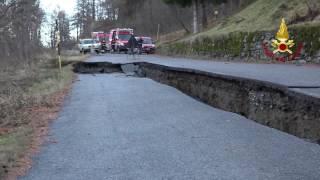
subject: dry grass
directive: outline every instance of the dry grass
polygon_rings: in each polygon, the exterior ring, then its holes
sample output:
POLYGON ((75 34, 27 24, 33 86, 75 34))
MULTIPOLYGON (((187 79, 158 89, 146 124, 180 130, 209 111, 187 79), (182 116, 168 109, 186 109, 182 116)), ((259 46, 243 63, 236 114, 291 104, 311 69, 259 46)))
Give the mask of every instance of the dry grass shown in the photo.
MULTIPOLYGON (((316 0, 267 0, 258 0, 253 3, 238 13, 226 19, 222 22, 218 24, 214 27, 204 32, 191 36, 181 39, 184 41, 189 41, 201 36, 207 36, 214 37, 219 36, 233 32, 238 31, 247 32, 251 32, 265 30, 274 30, 278 28, 281 20, 281 18, 285 18, 289 24, 299 24, 305 22, 295 22, 298 17, 304 17, 308 15, 309 10, 307 2, 312 6, 313 10, 316 10, 320 8, 320 1, 316 0)), ((310 24, 319 23, 319 20, 309 21, 310 24)))
POLYGON ((159 38, 159 42, 158 40, 157 45, 161 45, 162 44, 167 43, 178 40, 184 37, 185 35, 186 37, 186 33, 185 30, 178 30, 180 31, 176 31, 163 35, 162 34, 159 38))
POLYGON ((59 70, 57 64, 57 59, 52 53, 48 52, 37 58, 38 60, 30 64, 26 65, 12 67, 8 66, 0 72, 0 80, 1 84, 0 91, 0 170, 0 179, 2 179, 7 173, 9 169, 17 166, 17 160, 22 157, 30 142, 32 134, 35 130, 31 123, 34 117, 30 113, 29 109, 35 107, 50 108, 56 105, 56 103, 52 101, 51 95, 64 89, 67 85, 71 83, 74 75, 71 69, 70 62, 78 61, 82 61, 87 57, 70 54, 66 54, 62 57, 64 64, 61 73, 59 70))

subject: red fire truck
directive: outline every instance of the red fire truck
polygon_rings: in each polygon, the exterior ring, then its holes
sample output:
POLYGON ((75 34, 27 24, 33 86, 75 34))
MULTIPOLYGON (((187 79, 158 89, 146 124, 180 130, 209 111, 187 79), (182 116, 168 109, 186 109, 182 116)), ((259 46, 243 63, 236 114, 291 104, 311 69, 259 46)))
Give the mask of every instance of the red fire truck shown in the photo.
POLYGON ((97 32, 93 32, 91 33, 92 39, 97 41, 100 42, 101 46, 101 47, 100 51, 103 52, 109 51, 108 50, 107 45, 109 42, 109 34, 107 34, 101 31, 97 32))
POLYGON ((113 52, 117 52, 119 53, 123 51, 126 52, 128 51, 127 46, 128 41, 133 33, 133 29, 127 28, 117 28, 111 30, 109 36, 109 42, 111 49, 113 52))

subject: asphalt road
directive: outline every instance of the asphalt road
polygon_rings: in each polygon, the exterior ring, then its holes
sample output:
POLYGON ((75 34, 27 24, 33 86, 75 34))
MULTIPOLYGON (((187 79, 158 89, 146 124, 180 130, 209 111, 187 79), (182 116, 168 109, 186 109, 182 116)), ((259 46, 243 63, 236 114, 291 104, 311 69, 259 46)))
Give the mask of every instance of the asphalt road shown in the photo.
POLYGON ((256 64, 242 63, 222 62, 203 60, 196 60, 184 58, 177 58, 148 55, 142 55, 134 57, 122 54, 108 54, 106 55, 95 56, 90 59, 91 62, 102 62, 123 63, 138 62, 148 62, 167 66, 187 68, 200 70, 224 75, 228 75, 269 82, 289 87, 292 87, 292 90, 300 92, 320 98, 320 65, 305 65, 301 66, 286 64, 256 64))
POLYGON ((53 144, 48 143, 43 146, 40 154, 34 157, 34 165, 26 177, 19 178, 23 180, 153 180, 169 179, 174 180, 186 180, 190 179, 203 180, 269 180, 318 180, 320 176, 320 146, 270 128, 258 124, 239 115, 213 108, 187 96, 175 89, 155 82, 149 79, 143 78, 129 77, 123 74, 100 74, 98 75, 80 75, 71 92, 58 119, 52 124, 50 136, 48 138, 57 142, 53 144))

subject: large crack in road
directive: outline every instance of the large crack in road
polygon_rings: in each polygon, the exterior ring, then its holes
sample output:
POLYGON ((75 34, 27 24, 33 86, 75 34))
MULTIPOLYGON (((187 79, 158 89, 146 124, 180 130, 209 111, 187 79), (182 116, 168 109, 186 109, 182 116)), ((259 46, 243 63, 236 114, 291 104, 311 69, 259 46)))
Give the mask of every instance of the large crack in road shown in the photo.
POLYGON ((122 73, 113 73, 109 74, 79 74, 78 78, 69 97, 66 101, 63 109, 59 117, 53 124, 51 128, 50 139, 57 143, 51 144, 46 144, 39 155, 34 158, 34 164, 29 174, 21 180, 53 180, 124 179, 150 179, 154 180, 171 179, 177 180, 194 179, 225 179, 254 180, 259 179, 286 180, 301 179, 316 180, 320 175, 320 146, 265 126, 260 125, 239 115, 213 108, 184 94, 172 87, 158 83, 148 78, 132 77, 122 73))
MULTIPOLYGON (((266 83, 247 79, 228 76, 223 76, 189 69, 179 68, 172 68, 165 66, 142 62, 144 63, 134 62, 136 63, 116 64, 105 62, 81 62, 74 66, 74 72, 91 73, 116 72, 122 72, 140 77, 145 77, 150 78, 158 82, 172 86, 193 97, 214 107, 242 115, 259 123, 294 135, 318 143, 320 142, 320 100, 298 92, 297 87, 294 87, 295 91, 291 91, 292 87, 285 87, 270 83, 266 83)), ((299 87, 300 89, 305 87, 299 87)))

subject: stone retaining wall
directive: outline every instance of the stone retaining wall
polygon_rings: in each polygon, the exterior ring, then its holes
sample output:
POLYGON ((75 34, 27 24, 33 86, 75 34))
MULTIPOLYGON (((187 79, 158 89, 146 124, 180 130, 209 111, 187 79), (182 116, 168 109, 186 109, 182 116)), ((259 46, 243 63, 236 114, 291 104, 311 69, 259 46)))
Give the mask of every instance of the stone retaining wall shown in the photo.
MULTIPOLYGON (((249 60, 252 61, 271 61, 270 57, 266 57, 261 43, 269 43, 268 46, 271 50, 272 48, 270 44, 271 40, 275 38, 276 31, 269 32, 263 31, 258 32, 234 32, 227 35, 223 35, 216 37, 202 36, 192 41, 184 41, 171 43, 162 45, 158 48, 157 52, 162 55, 194 57, 215 58, 222 58, 230 60, 234 60, 235 59, 245 61, 249 60)), ((300 57, 296 60, 303 60, 309 63, 320 63, 320 25, 316 26, 312 26, 290 27, 290 39, 294 39, 296 44, 292 51, 296 51, 298 44, 302 43, 304 47, 300 57)))

